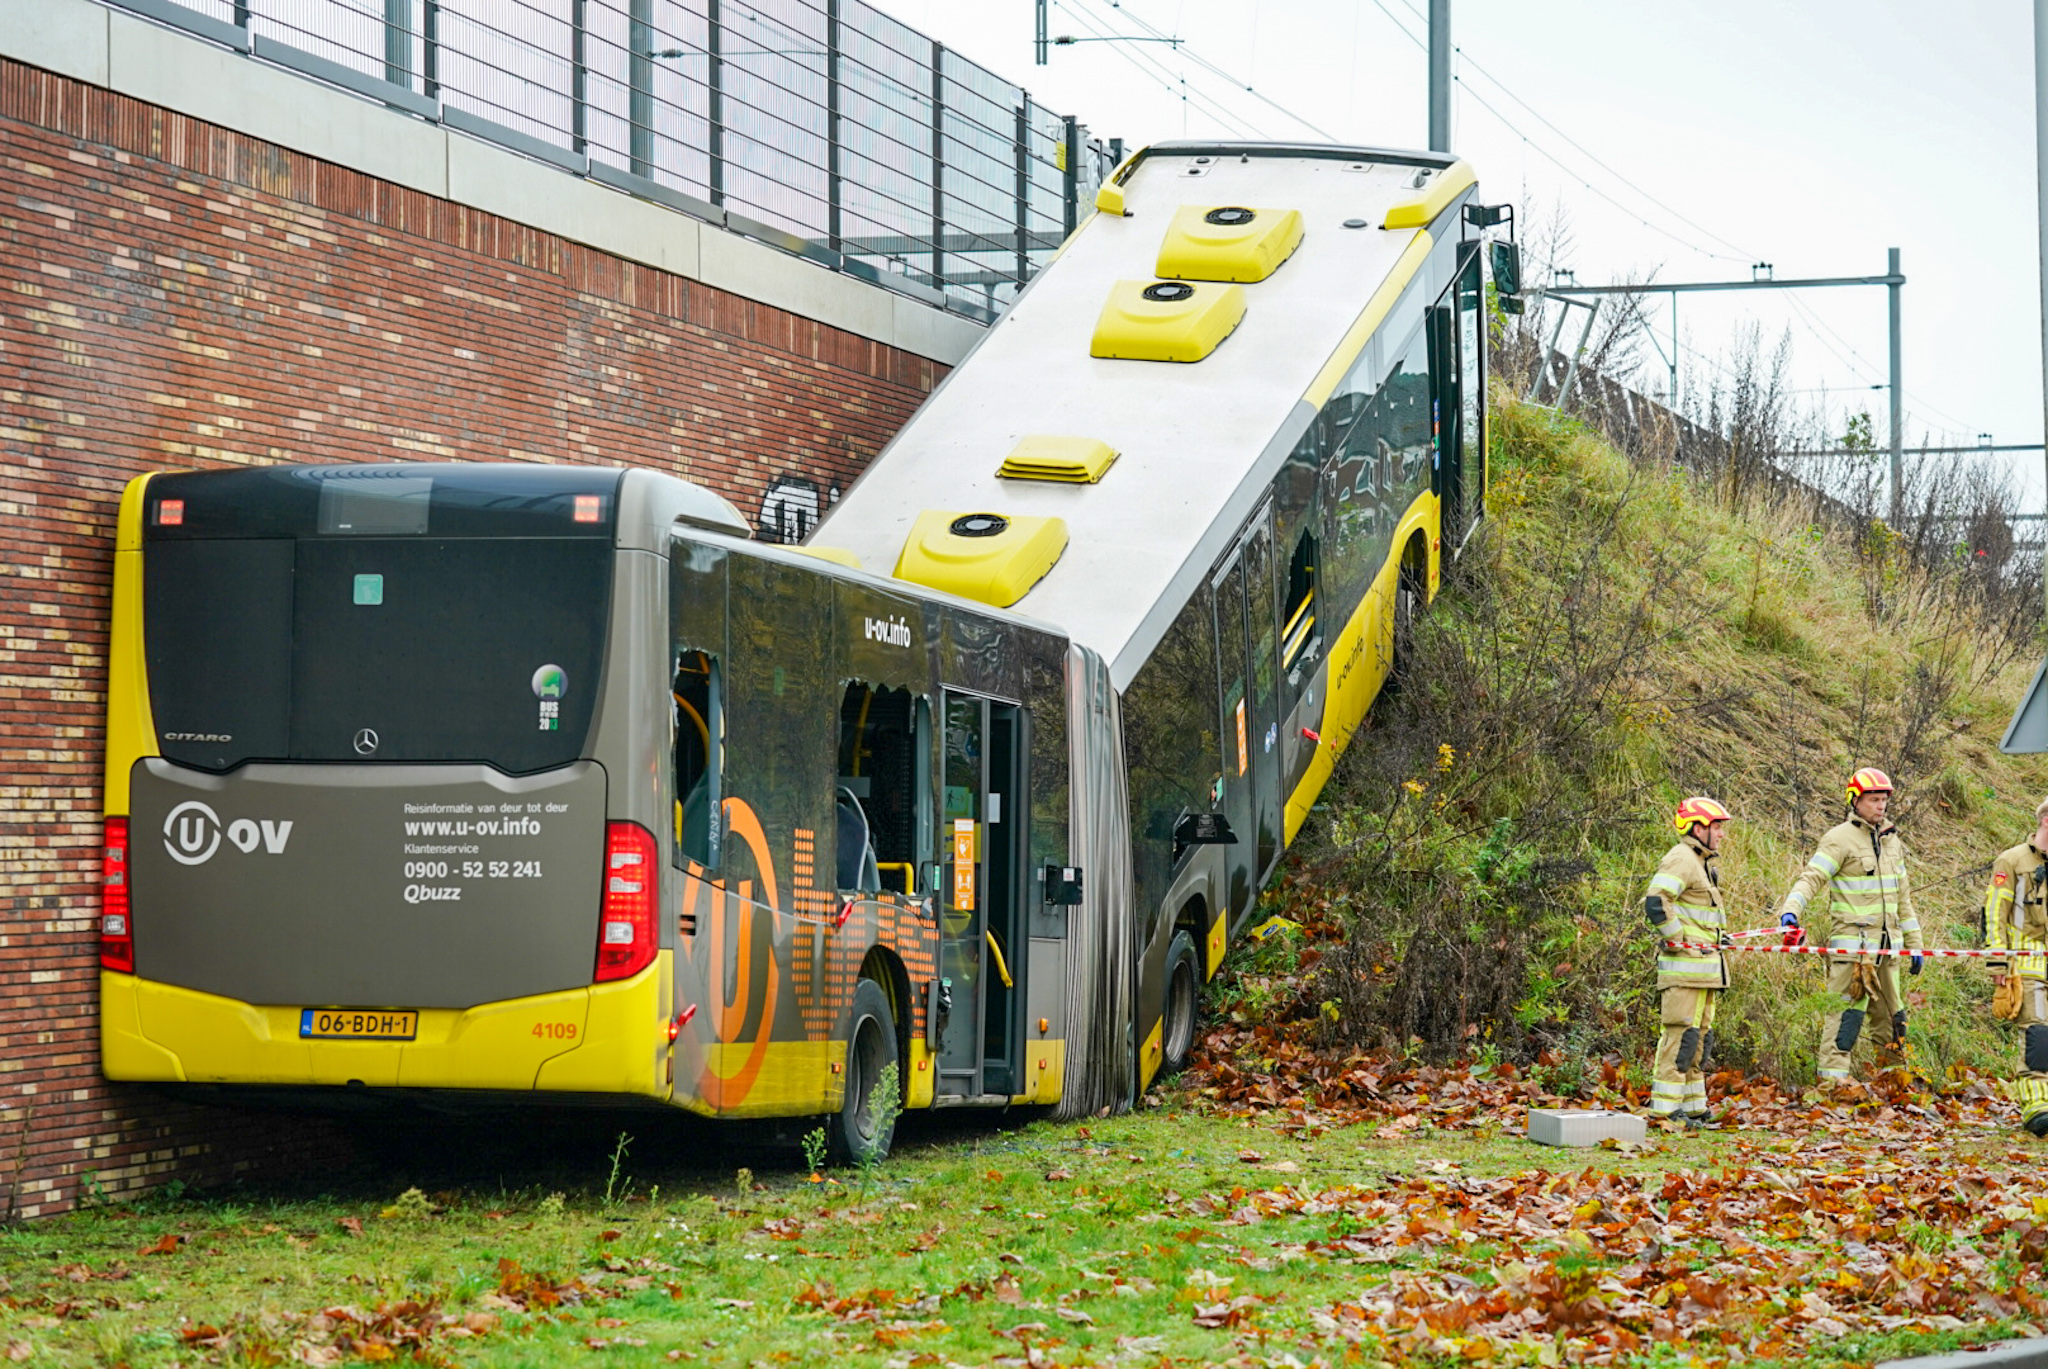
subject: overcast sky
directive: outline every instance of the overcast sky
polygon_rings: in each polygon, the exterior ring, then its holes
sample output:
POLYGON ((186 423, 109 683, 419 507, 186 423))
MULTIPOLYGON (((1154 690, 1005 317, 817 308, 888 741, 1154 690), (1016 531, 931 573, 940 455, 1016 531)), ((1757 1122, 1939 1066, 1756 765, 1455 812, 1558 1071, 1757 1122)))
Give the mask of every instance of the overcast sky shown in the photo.
MULTIPOLYGON (((2038 442, 2043 425, 2034 156, 2031 8, 2020 0, 1972 0, 1941 6, 1886 0, 1719 0, 1711 5, 1454 0, 1453 148, 1476 167, 1486 199, 1516 201, 1535 224, 1562 212, 1575 243, 1566 260, 1583 284, 1651 275, 1670 281, 1749 279, 1751 262, 1772 262, 1778 278, 1883 274, 1888 246, 1902 249, 1907 440, 2038 442)), ((1032 91, 1035 99, 1129 145, 1182 136, 1329 138, 1385 146, 1427 145, 1425 0, 1051 0, 1052 33, 1180 36, 1185 46, 1093 42, 1053 48, 1047 67, 1032 66, 1032 0, 878 0, 884 9, 1032 91)), ((1865 288, 1684 296, 1679 307, 1681 389, 1707 380, 1751 319, 1770 345, 1790 329, 1794 386, 1840 415, 1868 407, 1885 441, 1887 347, 1885 290, 1865 288)), ((2042 457, 2011 458, 2039 501, 2042 457)), ((1669 304, 1655 308, 1660 345, 1669 348, 1669 304)), ((1662 389, 1661 362, 1652 357, 1640 387, 1662 389)))

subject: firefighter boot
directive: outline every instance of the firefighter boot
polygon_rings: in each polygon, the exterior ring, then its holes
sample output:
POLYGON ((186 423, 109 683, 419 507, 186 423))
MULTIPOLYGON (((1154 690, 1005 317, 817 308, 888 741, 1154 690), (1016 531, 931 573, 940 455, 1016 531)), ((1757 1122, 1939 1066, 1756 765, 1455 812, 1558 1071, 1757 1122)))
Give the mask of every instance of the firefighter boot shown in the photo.
POLYGON ((1691 1128, 1713 1127, 1718 1121, 1708 1109, 1706 1101, 1706 1076, 1711 1073, 1714 1033, 1710 1028, 1701 1033, 1698 1054, 1694 1066, 1698 1074, 1697 1085, 1689 1084, 1685 1100, 1687 1109, 1680 1114, 1691 1128))

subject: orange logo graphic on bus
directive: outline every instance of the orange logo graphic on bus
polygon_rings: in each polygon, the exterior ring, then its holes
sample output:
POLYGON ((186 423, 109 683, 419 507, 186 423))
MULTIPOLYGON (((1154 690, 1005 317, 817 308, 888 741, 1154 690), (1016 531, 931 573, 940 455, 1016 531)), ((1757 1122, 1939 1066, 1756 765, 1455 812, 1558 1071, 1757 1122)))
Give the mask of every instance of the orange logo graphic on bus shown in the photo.
MULTIPOLYGON (((850 1004, 868 952, 884 947, 911 984, 927 983, 936 971, 939 930, 929 900, 891 892, 846 895, 817 884, 816 833, 803 828, 792 829, 787 882, 776 871, 773 840, 757 812, 743 799, 727 797, 721 806, 731 856, 745 850, 757 878, 713 878, 693 864, 685 886, 677 991, 701 995, 703 1011, 691 1018, 690 1065, 677 1067, 695 1072, 694 1094, 713 1112, 739 1109, 757 1091, 765 1072, 777 1082, 778 1099, 791 1082, 768 1068, 779 1024, 787 1042, 824 1043, 850 1004), (681 976, 694 975, 698 988, 686 991, 681 976)), ((974 835, 971 821, 964 839, 969 858, 963 868, 972 889, 974 835)), ((906 1005, 904 1026, 918 1031, 916 1007, 906 1005)), ((829 1081, 816 1080, 821 1099, 829 1081)))
POLYGON ((704 1101, 719 1109, 737 1106, 751 1091, 765 1061, 772 1033, 780 978, 774 960, 774 923, 781 911, 769 843, 757 814, 744 800, 728 797, 722 803, 728 831, 749 849, 762 882, 763 909, 748 896, 751 891, 743 880, 736 896, 721 887, 716 893, 708 930, 709 967, 733 966, 723 985, 713 986, 713 1032, 716 1041, 735 1045, 745 1040, 748 1023, 753 1023, 751 1048, 737 1070, 721 1075, 714 1055, 707 1059, 699 1090, 704 1101))

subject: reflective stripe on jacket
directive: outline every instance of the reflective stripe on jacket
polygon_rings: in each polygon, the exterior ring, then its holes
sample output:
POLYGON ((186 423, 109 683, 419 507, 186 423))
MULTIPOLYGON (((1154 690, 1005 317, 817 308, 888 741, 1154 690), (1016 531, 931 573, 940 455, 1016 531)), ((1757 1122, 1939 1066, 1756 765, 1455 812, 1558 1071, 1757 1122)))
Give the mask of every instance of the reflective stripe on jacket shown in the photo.
POLYGON ((1821 910, 1815 902, 1825 889, 1829 928, 1828 945, 1834 949, 1874 948, 1886 942, 1912 951, 1925 948, 1921 928, 1913 909, 1907 873, 1905 848, 1893 825, 1878 830, 1854 816, 1827 832, 1781 904, 1781 912, 1797 913, 1804 923, 1810 912, 1821 910))
POLYGON ((1659 939, 1658 988, 1717 988, 1726 986, 1725 962, 1720 951, 1678 951, 1666 943, 1718 943, 1727 926, 1714 863, 1718 857, 1689 834, 1665 854, 1646 892, 1662 899, 1666 920, 1656 929, 1659 939))
POLYGON ((1987 948, 2016 951, 2010 963, 1990 962, 1994 970, 2013 973, 2025 978, 2048 979, 2048 872, 2048 856, 2029 841, 2002 852, 1994 862, 1984 907, 1984 943, 1987 948))

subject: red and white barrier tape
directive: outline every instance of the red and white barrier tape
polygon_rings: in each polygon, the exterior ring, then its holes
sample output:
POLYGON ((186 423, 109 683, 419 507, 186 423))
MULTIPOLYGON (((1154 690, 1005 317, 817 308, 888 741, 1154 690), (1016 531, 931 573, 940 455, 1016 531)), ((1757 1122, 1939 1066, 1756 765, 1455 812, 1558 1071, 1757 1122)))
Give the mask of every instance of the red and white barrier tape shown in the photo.
MULTIPOLYGON (((1928 948, 1917 951, 1901 948, 1833 948, 1817 945, 1794 945, 1770 944, 1760 945, 1734 944, 1726 946, 1703 943, 1686 943, 1664 942, 1665 949, 1685 951, 1708 951, 1731 950, 1755 953, 1798 954, 1828 956, 1907 957, 1918 955, 1928 958, 2012 959, 2041 953, 1998 949, 1966 949, 1928 948)), ((1767 929, 1775 933, 1781 929, 1767 929)))

